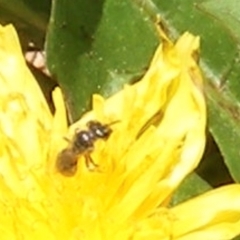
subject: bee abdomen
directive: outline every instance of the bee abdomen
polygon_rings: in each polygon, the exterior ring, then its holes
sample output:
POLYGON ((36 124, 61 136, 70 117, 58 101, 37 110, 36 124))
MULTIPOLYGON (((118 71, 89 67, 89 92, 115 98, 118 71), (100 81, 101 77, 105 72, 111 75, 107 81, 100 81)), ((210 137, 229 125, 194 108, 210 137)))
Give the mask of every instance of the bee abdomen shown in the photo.
POLYGON ((62 173, 63 175, 68 176, 72 176, 76 173, 77 169, 77 162, 78 158, 76 154, 70 149, 66 148, 67 149, 62 150, 58 155, 56 163, 56 167, 58 171, 62 173))

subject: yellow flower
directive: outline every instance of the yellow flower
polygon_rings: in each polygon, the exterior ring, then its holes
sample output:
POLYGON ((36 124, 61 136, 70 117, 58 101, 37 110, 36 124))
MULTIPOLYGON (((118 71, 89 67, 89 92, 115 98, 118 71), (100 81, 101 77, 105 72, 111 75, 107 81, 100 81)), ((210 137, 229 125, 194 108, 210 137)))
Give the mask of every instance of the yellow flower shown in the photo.
POLYGON ((53 94, 56 110, 53 117, 38 87, 25 64, 16 34, 12 26, 0 27, 0 95, 1 99, 0 118, 1 149, 0 172, 0 227, 1 239, 120 239, 176 239, 180 240, 195 239, 229 239, 239 233, 240 205, 240 187, 236 184, 213 191, 172 208, 167 207, 168 200, 184 178, 198 165, 205 146, 206 109, 202 89, 202 78, 194 57, 199 47, 199 38, 185 32, 175 44, 165 40, 158 48, 147 72, 141 81, 131 86, 126 85, 123 90, 106 100, 98 95, 93 95, 93 110, 68 129, 66 121, 65 111, 60 89, 56 88, 53 94), (77 128, 86 128, 87 121, 95 119, 106 124, 116 121, 111 127, 113 132, 107 141, 96 141, 95 148, 90 156, 99 167, 91 171, 87 168, 83 156, 79 156, 77 169, 72 176, 66 176, 56 168, 56 160, 62 149, 69 148, 69 143, 62 138, 73 139, 77 128), (218 205, 214 204, 218 200, 218 205))

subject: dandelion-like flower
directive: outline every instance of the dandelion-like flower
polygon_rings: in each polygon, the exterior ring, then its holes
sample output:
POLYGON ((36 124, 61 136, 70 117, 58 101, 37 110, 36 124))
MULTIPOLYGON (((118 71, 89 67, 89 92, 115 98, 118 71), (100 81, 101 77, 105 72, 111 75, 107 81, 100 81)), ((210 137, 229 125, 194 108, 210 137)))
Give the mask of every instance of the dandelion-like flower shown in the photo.
POLYGON ((205 143, 206 109, 202 88, 202 78, 195 57, 199 47, 199 38, 187 33, 183 34, 175 44, 165 40, 158 47, 148 70, 142 79, 133 85, 127 85, 119 92, 106 100, 98 95, 93 95, 93 110, 68 129, 66 121, 65 111, 60 89, 56 88, 53 94, 56 111, 52 116, 40 90, 29 71, 26 67, 15 31, 11 25, 0 28, 0 98, 0 132, 1 136, 0 175, 0 219, 1 239, 151 239, 176 239, 180 240, 197 239, 229 239, 239 233, 240 209, 240 188, 237 184, 224 187, 207 193, 172 208, 167 207, 168 200, 184 178, 198 165, 204 149, 205 143), (107 141, 96 141, 91 157, 98 166, 91 171, 86 166, 83 155, 79 154, 77 168, 72 176, 65 176, 56 167, 56 160, 61 151, 69 147, 69 143, 64 138, 73 139, 76 129, 84 129, 89 120, 97 120, 105 124, 117 122, 111 126, 113 132, 107 141))

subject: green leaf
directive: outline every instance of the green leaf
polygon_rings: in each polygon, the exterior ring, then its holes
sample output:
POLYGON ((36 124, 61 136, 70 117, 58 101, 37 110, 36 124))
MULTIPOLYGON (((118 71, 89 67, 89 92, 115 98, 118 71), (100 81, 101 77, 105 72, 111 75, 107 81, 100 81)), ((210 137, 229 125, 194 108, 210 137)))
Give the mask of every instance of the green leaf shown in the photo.
POLYGON ((208 89, 209 110, 208 108, 209 123, 211 127, 210 130, 214 136, 215 140, 217 143, 232 176, 236 181, 240 181, 240 169, 239 156, 240 136, 240 127, 239 123, 240 119, 240 110, 237 104, 238 101, 229 92, 227 93, 226 91, 222 92, 221 91, 217 92, 210 88, 208 89))
POLYGON ((83 0, 69 1, 58 0, 54 1, 47 40, 47 60, 49 69, 57 79, 62 88, 65 95, 68 106, 73 119, 79 118, 80 114, 86 110, 89 106, 92 94, 98 92, 107 97, 121 88, 123 83, 135 80, 142 75, 148 66, 152 55, 158 43, 158 38, 154 26, 149 17, 144 14, 134 1, 124 0, 115 0, 95 1, 83 0))
POLYGON ((240 2, 237 0, 227 0, 229 1, 223 0, 209 0, 211 1, 206 1, 200 4, 200 7, 205 11, 221 22, 224 26, 230 30, 231 34, 235 37, 238 42, 239 44, 240 42, 240 33, 239 29, 240 21, 240 10, 239 12, 240 6, 240 2))
POLYGON ((186 178, 184 180, 180 186, 174 194, 172 199, 171 202, 171 206, 177 205, 177 204, 182 202, 199 195, 213 188, 198 175, 196 173, 192 173, 186 178))

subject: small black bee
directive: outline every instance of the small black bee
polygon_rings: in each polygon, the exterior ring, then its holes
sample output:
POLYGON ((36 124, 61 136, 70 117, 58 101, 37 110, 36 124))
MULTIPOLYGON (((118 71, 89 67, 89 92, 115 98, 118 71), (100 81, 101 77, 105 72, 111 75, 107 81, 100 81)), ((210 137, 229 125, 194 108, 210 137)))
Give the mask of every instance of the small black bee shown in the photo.
POLYGON ((84 155, 87 168, 90 169, 90 166, 99 167, 91 158, 90 154, 94 149, 94 143, 99 139, 107 140, 111 134, 112 130, 110 126, 118 121, 113 122, 109 124, 103 124, 97 121, 89 121, 87 124, 87 130, 81 130, 77 129, 74 136, 72 140, 69 140, 69 146, 60 152, 57 157, 56 166, 59 172, 66 176, 72 176, 76 173, 77 169, 78 158, 82 155, 84 155))

